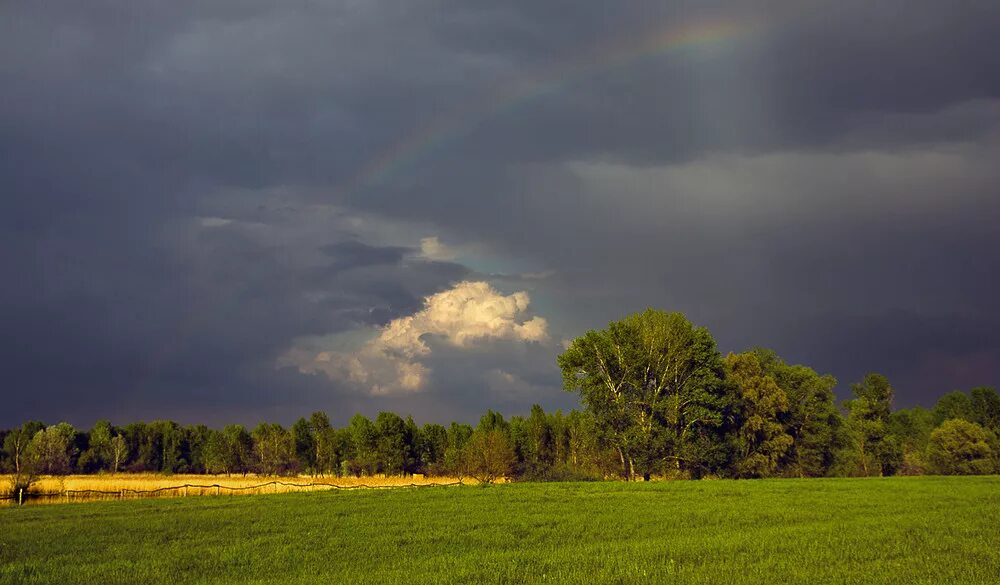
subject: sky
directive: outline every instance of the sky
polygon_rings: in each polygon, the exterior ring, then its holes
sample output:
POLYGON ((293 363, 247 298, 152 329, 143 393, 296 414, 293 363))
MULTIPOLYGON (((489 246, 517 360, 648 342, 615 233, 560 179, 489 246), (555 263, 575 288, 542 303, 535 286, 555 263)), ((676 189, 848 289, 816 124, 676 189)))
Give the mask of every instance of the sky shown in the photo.
POLYGON ((474 421, 487 409, 524 415, 535 402, 548 409, 577 407, 577 396, 561 390, 556 358, 570 339, 648 306, 681 313, 712 331, 723 353, 761 346, 838 378, 840 399, 868 371, 882 372, 894 383, 897 406, 932 405, 945 391, 1000 384, 1000 41, 1000 2, 773 0, 651 2, 430 0, 86 2, 53 1, 0 3, 0 428, 31 418, 80 424, 171 418, 186 423, 283 422, 323 409, 340 425, 356 412, 391 410, 423 422, 474 421))

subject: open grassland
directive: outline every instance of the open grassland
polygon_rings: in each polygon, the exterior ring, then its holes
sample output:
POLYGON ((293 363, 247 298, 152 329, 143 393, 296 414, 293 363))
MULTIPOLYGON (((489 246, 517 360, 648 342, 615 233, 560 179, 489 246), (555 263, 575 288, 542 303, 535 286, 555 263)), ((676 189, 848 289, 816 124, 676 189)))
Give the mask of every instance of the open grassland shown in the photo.
POLYGON ((996 583, 1000 582, 1000 477, 921 478, 668 482, 646 484, 604 483, 509 484, 501 486, 283 494, 244 498, 226 497, 178 498, 0 509, 0 583, 457 583, 523 583, 996 583))
MULTIPOLYGON (((402 477, 385 476, 363 477, 314 477, 310 476, 282 477, 247 475, 195 475, 127 474, 44 476, 32 485, 27 500, 32 504, 82 502, 100 499, 195 496, 204 495, 248 495, 295 492, 332 489, 331 484, 346 488, 365 487, 395 487, 448 484, 458 482, 459 478, 414 476, 402 477)), ((0 490, 6 491, 12 482, 12 477, 0 475, 0 490)), ((476 480, 465 478, 462 483, 474 484, 476 480)))

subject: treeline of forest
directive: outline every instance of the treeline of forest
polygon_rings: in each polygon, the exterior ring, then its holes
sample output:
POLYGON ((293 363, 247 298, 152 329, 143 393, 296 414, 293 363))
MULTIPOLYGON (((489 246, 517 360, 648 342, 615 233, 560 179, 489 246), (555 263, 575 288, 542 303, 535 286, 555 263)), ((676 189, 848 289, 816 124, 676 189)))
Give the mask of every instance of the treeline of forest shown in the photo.
POLYGON ((838 381, 806 366, 786 364, 775 352, 763 349, 721 356, 708 330, 693 326, 682 314, 646 310, 576 339, 558 359, 566 389, 580 394, 583 410, 547 412, 535 404, 527 416, 506 417, 488 410, 476 426, 462 423, 417 425, 412 418, 382 411, 374 420, 358 414, 344 427, 334 427, 325 413, 317 412, 287 428, 272 422, 249 428, 235 424, 219 429, 164 420, 116 426, 102 420, 85 432, 65 423, 47 426, 37 420, 0 432, 0 469, 18 475, 130 472, 352 476, 419 474, 470 477, 489 482, 501 477, 527 480, 733 477, 738 478, 1000 473, 1000 395, 990 387, 947 393, 931 408, 892 409, 894 391, 886 377, 873 373, 850 387, 854 397, 838 405, 832 392, 838 381))

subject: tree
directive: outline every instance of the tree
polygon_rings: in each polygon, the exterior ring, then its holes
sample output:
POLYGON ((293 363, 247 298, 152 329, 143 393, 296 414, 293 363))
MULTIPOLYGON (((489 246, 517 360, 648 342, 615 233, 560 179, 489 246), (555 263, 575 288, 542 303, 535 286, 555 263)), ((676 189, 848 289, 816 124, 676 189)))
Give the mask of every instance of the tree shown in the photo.
POLYGON ((974 422, 986 429, 992 430, 995 433, 1000 433, 1000 396, 995 389, 988 387, 978 387, 971 390, 971 405, 974 422))
POLYGON ((483 483, 489 484, 509 474, 516 460, 514 450, 506 433, 498 429, 475 431, 463 449, 463 460, 466 474, 483 483))
POLYGON ((273 475, 286 474, 293 470, 293 464, 295 453, 295 446, 292 434, 278 423, 263 423, 254 428, 251 434, 254 452, 258 469, 263 475, 273 475))
POLYGON ((959 418, 970 422, 974 422, 973 407, 969 396, 960 390, 955 390, 942 396, 938 401, 933 410, 934 416, 934 425, 939 426, 946 420, 959 418))
POLYGON ((448 472, 461 477, 465 474, 465 466, 463 460, 463 454, 464 448, 470 439, 474 431, 470 425, 461 423, 452 422, 447 432, 447 446, 444 456, 444 467, 448 472))
POLYGON ((72 470, 71 461, 73 454, 73 445, 76 434, 75 429, 69 424, 64 422, 46 428, 37 432, 31 442, 31 451, 37 472, 42 474, 59 475, 67 474, 72 470))
POLYGON ((16 476, 20 476, 28 462, 27 457, 32 440, 37 433, 45 428, 44 424, 39 421, 28 421, 21 426, 10 431, 4 439, 3 448, 16 476))
POLYGON ((915 407, 908 409, 900 409, 891 414, 888 423, 888 434, 896 438, 902 451, 903 458, 900 473, 906 475, 917 475, 923 473, 926 468, 925 454, 931 433, 934 428, 934 415, 932 411, 921 407, 915 407))
POLYGON ((301 417, 294 424, 291 430, 295 447, 295 455, 298 461, 304 468, 315 476, 317 468, 316 449, 316 437, 312 425, 305 418, 301 417))
POLYGON ((168 420, 157 420, 149 423, 146 428, 146 450, 148 461, 152 471, 158 471, 169 474, 181 471, 187 462, 182 459, 182 451, 185 433, 178 423, 168 420))
POLYGON ((967 474, 989 474, 1000 470, 996 469, 993 459, 995 455, 990 444, 992 436, 979 425, 962 419, 948 419, 931 433, 928 449, 928 457, 932 472, 946 475, 967 474))
POLYGON ((383 411, 378 414, 374 425, 377 433, 377 443, 376 450, 377 454, 378 468, 384 474, 399 475, 403 473, 407 466, 407 462, 410 457, 410 447, 407 443, 407 427, 405 421, 395 413, 383 411))
POLYGON ((442 475, 446 473, 444 466, 445 456, 448 446, 448 430, 441 424, 427 423, 421 428, 417 450, 417 454, 422 472, 432 475, 442 475))
POLYGON ((543 478, 554 464, 555 438, 549 419, 540 405, 534 404, 531 408, 530 416, 525 420, 525 450, 523 454, 525 466, 530 475, 543 478))
POLYGON ((721 427, 730 398, 723 382, 722 362, 714 340, 706 329, 695 327, 681 314, 648 309, 611 324, 604 330, 590 331, 575 340, 558 359, 566 391, 578 391, 586 408, 594 415, 599 430, 618 453, 623 477, 630 479, 639 474, 646 480, 659 464, 679 472, 692 471, 699 474, 713 465, 710 449, 721 427))
POLYGON ((80 455, 79 466, 81 471, 86 472, 97 470, 105 470, 110 461, 110 449, 113 429, 109 421, 104 420, 96 422, 89 434, 88 448, 80 455))
POLYGON ((125 439, 121 433, 117 433, 111 441, 110 446, 110 453, 112 468, 112 473, 117 473, 121 465, 124 463, 128 456, 128 445, 125 439))
POLYGON ((321 475, 339 471, 339 461, 336 436, 336 432, 331 425, 328 417, 325 413, 318 411, 312 414, 309 421, 314 437, 315 452, 313 456, 317 472, 321 475))
POLYGON ((725 360, 727 380, 736 385, 738 398, 737 402, 736 457, 735 469, 737 477, 769 477, 777 472, 780 461, 793 443, 792 436, 787 433, 780 419, 787 414, 789 405, 787 396, 774 379, 765 372, 760 355, 752 351, 741 354, 729 354, 725 360))
POLYGON ((212 436, 216 432, 204 425, 190 425, 183 428, 183 438, 181 458, 187 462, 185 471, 191 473, 205 473, 207 468, 207 463, 206 459, 208 444, 212 436))
POLYGON ((833 376, 819 374, 811 368, 801 365, 787 365, 772 350, 756 349, 755 353, 764 369, 785 393, 788 399, 788 408, 781 418, 786 432, 792 437, 793 441, 782 462, 786 473, 803 477, 817 477, 826 475, 834 463, 838 449, 842 447, 841 443, 843 420, 836 406, 833 390, 837 383, 833 376))
POLYGON ((856 398, 845 403, 849 411, 846 423, 850 445, 844 454, 849 472, 858 475, 889 475, 895 472, 902 460, 902 453, 899 444, 888 431, 888 422, 894 392, 887 379, 880 374, 869 373, 862 382, 851 385, 856 398))
POLYGON ((376 473, 378 466, 378 433, 371 421, 363 415, 357 414, 351 418, 348 427, 348 432, 350 439, 350 454, 348 462, 349 471, 356 476, 369 475, 376 473))

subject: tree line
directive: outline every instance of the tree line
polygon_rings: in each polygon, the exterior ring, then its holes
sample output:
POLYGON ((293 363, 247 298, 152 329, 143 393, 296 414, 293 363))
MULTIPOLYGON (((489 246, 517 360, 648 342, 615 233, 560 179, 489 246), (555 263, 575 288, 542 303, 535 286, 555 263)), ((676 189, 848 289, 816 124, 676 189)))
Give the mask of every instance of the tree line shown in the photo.
POLYGON ((267 422, 250 429, 236 423, 217 429, 165 420, 116 426, 102 420, 86 431, 64 423, 48 426, 35 420, 0 433, 0 468, 18 477, 45 474, 128 472, 352 476, 424 474, 472 477, 488 482, 501 477, 528 480, 730 477, 734 478, 856 476, 907 474, 984 474, 1000 472, 1000 394, 987 386, 946 394, 931 408, 893 409, 894 389, 885 377, 874 372, 851 386, 853 397, 837 405, 833 391, 838 381, 803 365, 788 365, 774 352, 763 348, 722 356, 708 330, 691 324, 682 314, 647 310, 578 337, 558 359, 566 390, 580 394, 582 410, 546 412, 536 404, 527 416, 506 417, 488 410, 476 426, 463 423, 417 425, 412 418, 381 411, 374 420, 357 413, 345 427, 334 427, 326 414, 318 411, 288 427, 267 422))

